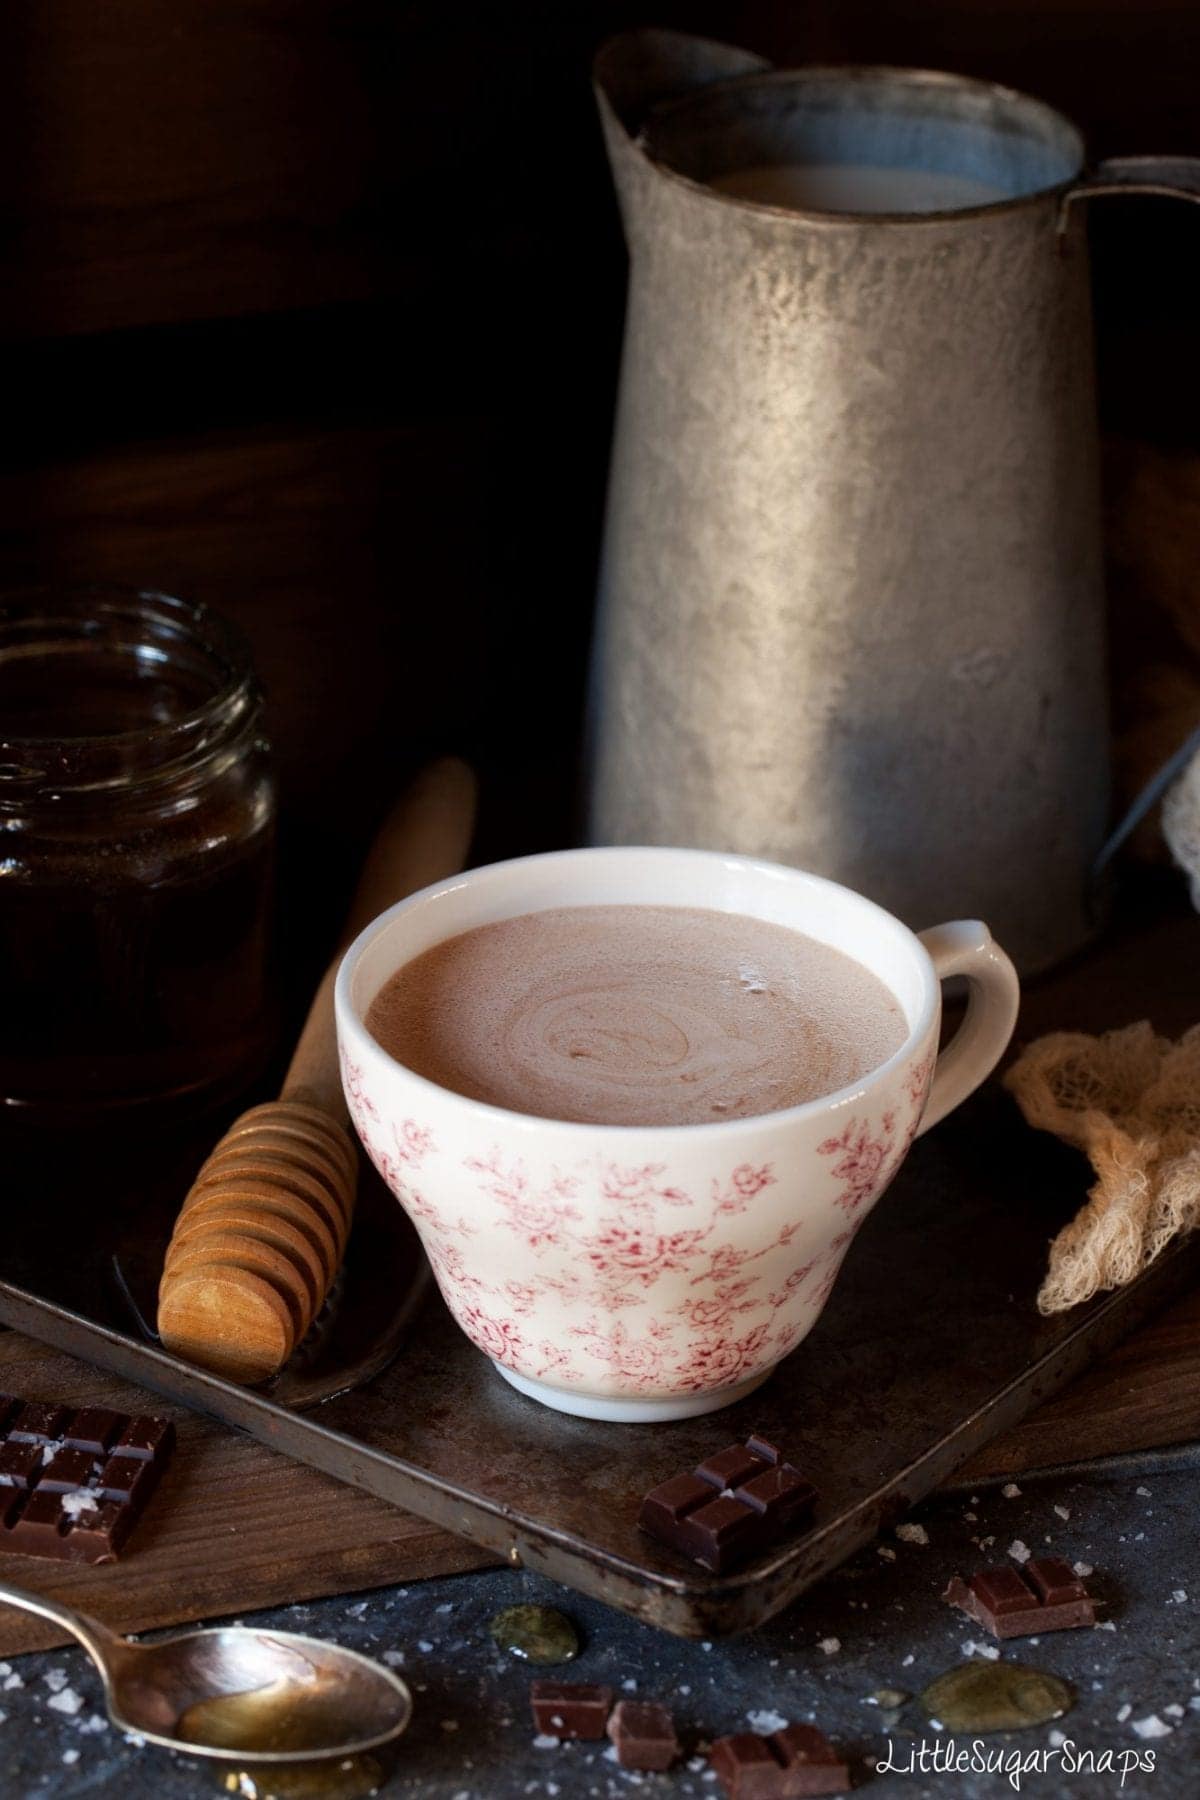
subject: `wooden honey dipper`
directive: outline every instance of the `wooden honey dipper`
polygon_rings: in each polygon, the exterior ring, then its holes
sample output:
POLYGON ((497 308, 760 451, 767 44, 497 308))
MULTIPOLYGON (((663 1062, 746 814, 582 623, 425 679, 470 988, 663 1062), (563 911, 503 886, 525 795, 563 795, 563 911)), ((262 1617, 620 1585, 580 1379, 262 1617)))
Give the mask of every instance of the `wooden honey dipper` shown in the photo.
POLYGON ((462 761, 445 757, 422 770, 386 819, 368 854, 341 943, 314 997, 278 1100, 248 1109, 230 1127, 199 1171, 176 1220, 159 1289, 158 1328, 165 1349, 239 1383, 260 1382, 280 1370, 317 1315, 343 1258, 354 1206, 358 1165, 338 1068, 332 992, 342 951, 373 918, 400 899, 463 866, 474 826, 475 776, 462 761))

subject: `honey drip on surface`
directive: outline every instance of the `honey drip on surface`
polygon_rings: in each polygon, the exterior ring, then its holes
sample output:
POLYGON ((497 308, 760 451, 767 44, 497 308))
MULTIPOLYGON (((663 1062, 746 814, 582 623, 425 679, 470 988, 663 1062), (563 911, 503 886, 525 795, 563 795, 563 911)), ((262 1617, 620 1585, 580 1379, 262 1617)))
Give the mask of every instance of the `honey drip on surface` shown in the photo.
POLYGON ((319 1762, 272 1766, 255 1765, 254 1770, 238 1770, 227 1773, 220 1784, 222 1791, 239 1796, 241 1800, 360 1800, 381 1790, 391 1771, 378 1755, 364 1754, 346 1758, 327 1759, 319 1762))

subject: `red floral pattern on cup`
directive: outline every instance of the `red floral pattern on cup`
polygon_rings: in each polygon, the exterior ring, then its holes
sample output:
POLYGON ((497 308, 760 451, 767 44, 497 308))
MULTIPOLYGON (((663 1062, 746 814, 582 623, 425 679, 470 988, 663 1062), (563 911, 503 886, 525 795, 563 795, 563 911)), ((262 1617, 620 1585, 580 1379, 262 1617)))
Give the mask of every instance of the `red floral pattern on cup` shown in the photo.
POLYGON ((825 1303, 855 1229, 894 1174, 916 1129, 934 1061, 929 1056, 907 1076, 877 1119, 854 1114, 816 1146, 826 1170, 822 1189, 770 1199, 772 1226, 765 1240, 756 1204, 768 1190, 786 1188, 787 1170, 746 1158, 696 1192, 664 1162, 620 1162, 585 1155, 570 1167, 530 1163, 494 1144, 478 1154, 439 1140, 432 1126, 411 1117, 385 1123, 367 1094, 362 1070, 345 1058, 345 1086, 352 1117, 375 1166, 416 1223, 443 1295, 464 1332, 485 1354, 531 1380, 627 1395, 705 1392, 738 1385, 772 1365, 800 1341, 825 1303), (845 1222, 831 1231, 830 1215, 845 1222))

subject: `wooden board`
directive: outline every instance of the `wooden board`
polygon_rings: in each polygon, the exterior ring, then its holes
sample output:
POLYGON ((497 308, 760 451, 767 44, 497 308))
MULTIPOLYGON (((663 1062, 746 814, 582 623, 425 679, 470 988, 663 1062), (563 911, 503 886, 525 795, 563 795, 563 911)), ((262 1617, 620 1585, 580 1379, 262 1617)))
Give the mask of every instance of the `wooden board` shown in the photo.
POLYGON ((991 1441, 956 1474, 956 1487, 1088 1459, 1200 1440, 1200 1291, 1195 1291, 1134 1333, 1060 1393, 1007 1432, 991 1441))
MULTIPOLYGON (((115 1629, 130 1632, 477 1567, 491 1560, 485 1551, 349 1486, 279 1455, 205 1417, 187 1411, 12 1332, 0 1332, 0 1391, 79 1404, 96 1403, 175 1418, 180 1443, 160 1489, 120 1563, 91 1568, 14 1555, 0 1555, 0 1576, 95 1613, 115 1629)), ((52 1625, 0 1607, 0 1655, 62 1643, 65 1637, 52 1625)))

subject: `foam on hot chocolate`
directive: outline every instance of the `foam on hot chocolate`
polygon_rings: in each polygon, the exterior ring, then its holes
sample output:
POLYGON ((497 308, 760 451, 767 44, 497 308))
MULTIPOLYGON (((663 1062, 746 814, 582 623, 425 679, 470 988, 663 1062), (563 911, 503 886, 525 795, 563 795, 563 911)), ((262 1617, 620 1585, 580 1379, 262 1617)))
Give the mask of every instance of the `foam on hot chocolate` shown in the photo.
POLYGON ((827 1095, 877 1067, 902 1045, 908 1030, 898 1001, 876 976, 848 956, 786 927, 740 915, 691 908, 609 905, 550 910, 482 926, 439 944, 400 969, 376 996, 367 1013, 366 1027, 391 1055, 415 1072, 454 1092, 527 1114, 572 1121, 631 1125, 684 1125, 763 1114, 827 1095))

